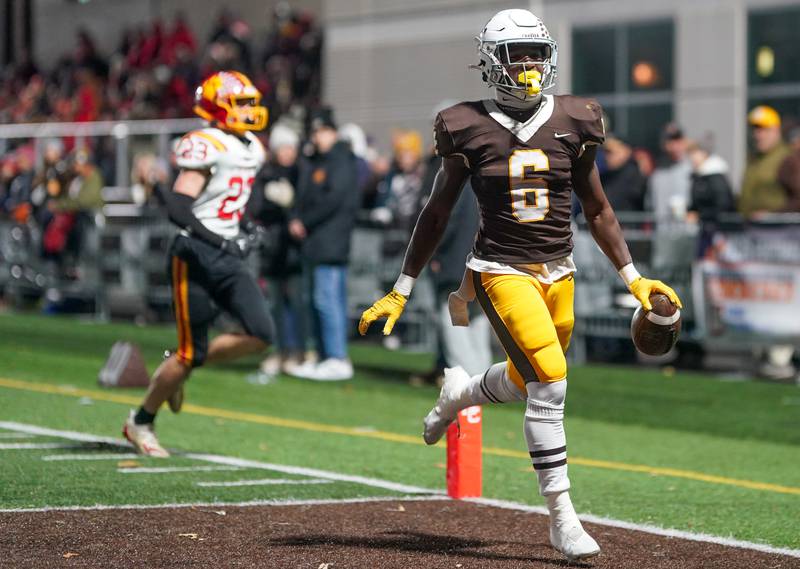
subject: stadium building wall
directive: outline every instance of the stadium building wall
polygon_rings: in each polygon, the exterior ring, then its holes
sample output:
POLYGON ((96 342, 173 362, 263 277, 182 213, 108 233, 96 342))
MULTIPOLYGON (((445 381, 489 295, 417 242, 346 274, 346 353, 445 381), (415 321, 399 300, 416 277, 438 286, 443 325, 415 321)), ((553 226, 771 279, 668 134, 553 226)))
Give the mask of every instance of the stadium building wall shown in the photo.
MULTIPOLYGON (((488 95, 477 74, 466 69, 476 59, 473 38, 494 12, 509 7, 509 2, 437 0, 411 0, 400 3, 392 0, 331 0, 323 4, 326 25, 325 86, 327 99, 339 110, 340 121, 355 121, 377 137, 382 146, 388 146, 391 128, 406 127, 429 133, 434 106, 442 100, 483 98, 488 95)), ((571 37, 573 28, 624 22, 670 19, 674 22, 673 85, 673 116, 693 138, 713 134, 717 151, 731 164, 734 181, 742 173, 746 151, 747 73, 747 18, 749 10, 797 3, 795 0, 539 0, 515 4, 529 7, 545 21, 560 47, 558 93, 571 91, 571 37)))

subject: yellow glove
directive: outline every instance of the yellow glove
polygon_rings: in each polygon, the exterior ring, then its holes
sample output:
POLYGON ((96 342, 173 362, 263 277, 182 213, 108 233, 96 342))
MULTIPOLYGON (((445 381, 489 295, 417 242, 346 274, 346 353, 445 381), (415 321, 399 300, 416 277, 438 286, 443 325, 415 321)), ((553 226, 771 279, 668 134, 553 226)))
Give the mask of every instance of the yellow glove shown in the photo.
POLYGON ((372 322, 380 318, 386 317, 387 320, 383 330, 383 335, 389 335, 398 319, 401 315, 408 299, 404 296, 395 290, 392 291, 376 302, 370 308, 363 312, 359 325, 359 333, 363 336, 367 331, 372 322))
POLYGON ((656 293, 661 293, 666 295, 672 303, 682 309, 682 304, 679 298, 672 288, 660 281, 648 279, 640 276, 628 285, 630 291, 646 311, 652 310, 652 306, 649 299, 650 295, 656 293))

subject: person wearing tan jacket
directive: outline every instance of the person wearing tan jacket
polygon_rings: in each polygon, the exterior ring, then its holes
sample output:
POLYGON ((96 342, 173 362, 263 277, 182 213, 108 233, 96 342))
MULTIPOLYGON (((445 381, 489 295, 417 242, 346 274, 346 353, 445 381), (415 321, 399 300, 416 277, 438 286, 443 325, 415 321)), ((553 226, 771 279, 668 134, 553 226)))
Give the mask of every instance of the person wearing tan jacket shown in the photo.
POLYGON ((757 217, 763 214, 785 211, 788 194, 778 180, 778 172, 785 159, 789 156, 790 150, 783 140, 781 132, 781 119, 776 110, 764 104, 754 108, 748 115, 748 121, 752 128, 754 152, 749 158, 744 174, 741 193, 738 204, 738 211, 747 218, 757 217))

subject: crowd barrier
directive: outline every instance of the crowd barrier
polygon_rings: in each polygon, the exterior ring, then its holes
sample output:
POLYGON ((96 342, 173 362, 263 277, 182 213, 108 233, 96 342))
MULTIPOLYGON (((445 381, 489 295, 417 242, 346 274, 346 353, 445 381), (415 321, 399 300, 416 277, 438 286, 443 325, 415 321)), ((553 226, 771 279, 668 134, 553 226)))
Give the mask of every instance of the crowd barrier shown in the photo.
MULTIPOLYGON (((779 342, 800 345, 800 224, 794 219, 744 225, 739 222, 724 225, 716 232, 711 249, 701 260, 697 258, 698 227, 685 224, 657 225, 646 215, 619 214, 636 265, 643 274, 668 282, 684 300, 682 342, 708 346, 766 346, 779 342)), ((102 319, 126 317, 147 321, 169 318, 171 298, 164 254, 175 231, 161 212, 132 209, 123 215, 97 212, 83 236, 83 249, 72 278, 66 279, 40 257, 41 235, 35 226, 0 222, 0 284, 7 302, 20 307, 42 302, 48 311, 84 311, 102 319)), ((575 304, 576 324, 571 353, 574 362, 586 357, 587 338, 628 338, 631 317, 636 303, 579 218, 575 232, 576 291, 575 304)), ((402 262, 401 255, 384 256, 383 240, 398 238, 380 227, 358 227, 353 235, 348 290, 348 312, 353 321, 394 283, 402 262)), ((424 273, 399 327, 406 348, 429 351, 435 343, 435 302, 432 284, 424 273)), ((251 270, 259 274, 259 255, 252 255, 251 270)))

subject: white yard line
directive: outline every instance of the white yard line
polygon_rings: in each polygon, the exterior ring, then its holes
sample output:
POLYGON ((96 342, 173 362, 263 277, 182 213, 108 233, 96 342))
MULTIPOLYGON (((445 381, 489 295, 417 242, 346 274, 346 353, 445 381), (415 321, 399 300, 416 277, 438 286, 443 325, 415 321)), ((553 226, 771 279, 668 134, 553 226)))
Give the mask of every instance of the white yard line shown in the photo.
POLYGON ((58 443, 0 443, 0 450, 28 450, 51 449, 58 449, 81 448, 74 444, 58 443))
POLYGON ((26 439, 35 438, 36 435, 24 433, 0 433, 0 439, 26 439))
POLYGON ((118 468, 116 472, 126 474, 157 474, 166 473, 189 472, 229 471, 236 471, 242 469, 234 466, 186 466, 184 467, 144 467, 118 468))
POLYGON ((186 503, 143 504, 105 505, 79 506, 49 506, 37 508, 22 508, 0 509, 0 513, 32 513, 74 511, 123 510, 134 510, 187 508, 191 509, 206 508, 217 510, 226 507, 289 506, 309 506, 385 502, 389 503, 398 502, 434 501, 450 499, 442 496, 379 496, 377 497, 368 497, 337 499, 316 499, 256 500, 240 502, 208 502, 186 503))
POLYGON ((41 457, 41 460, 46 461, 75 461, 98 460, 117 460, 138 459, 142 458, 141 455, 133 453, 119 453, 115 454, 103 453, 91 453, 87 454, 75 453, 73 454, 49 455, 41 457))
MULTIPOLYGON (((315 505, 385 501, 408 501, 449 500, 441 491, 400 484, 378 479, 337 473, 307 468, 273 464, 208 454, 186 453, 182 457, 239 467, 261 469, 344 482, 349 482, 387 489, 402 493, 419 494, 428 494, 427 496, 366 498, 343 500, 269 500, 233 503, 164 504, 158 505, 130 505, 110 506, 102 505, 83 507, 51 507, 24 509, 0 509, 0 513, 13 512, 41 512, 52 511, 204 507, 217 508, 223 506, 272 506, 315 505)), ((678 530, 588 515, 579 516, 583 520, 595 524, 687 540, 719 544, 726 546, 800 558, 800 549, 779 548, 764 544, 678 530)), ((111 444, 128 445, 125 441, 70 431, 63 431, 18 423, 0 421, 0 428, 31 434, 50 436, 85 442, 103 442, 111 444)), ((547 514, 545 507, 484 498, 467 500, 480 505, 496 507, 537 514, 547 514)))
POLYGON ((203 487, 235 487, 250 486, 273 485, 300 485, 329 484, 334 481, 323 479, 279 479, 240 480, 232 481, 200 481, 195 483, 196 486, 203 487))
POLYGON ((245 468, 264 469, 288 474, 327 479, 338 482, 347 482, 385 489, 406 494, 444 494, 444 491, 397 483, 384 480, 354 475, 350 475, 303 467, 297 467, 223 456, 207 454, 186 453, 183 457, 245 468))

